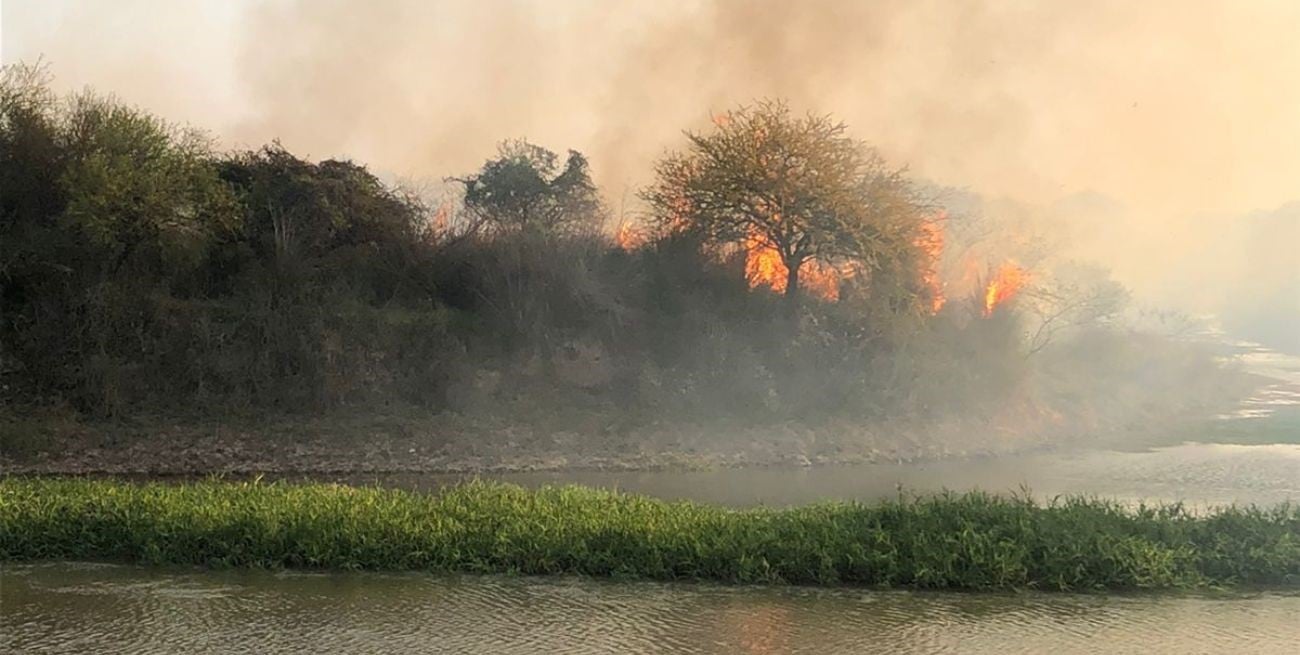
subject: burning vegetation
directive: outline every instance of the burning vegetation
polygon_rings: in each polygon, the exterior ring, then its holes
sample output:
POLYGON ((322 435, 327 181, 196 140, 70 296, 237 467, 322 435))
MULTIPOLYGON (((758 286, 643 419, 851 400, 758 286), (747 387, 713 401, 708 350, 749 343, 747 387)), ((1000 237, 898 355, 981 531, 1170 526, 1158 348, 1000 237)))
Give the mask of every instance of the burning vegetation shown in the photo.
MULTIPOLYGON (((760 236, 752 233, 743 240, 743 250, 745 265, 745 277, 751 289, 765 288, 779 294, 785 294, 791 276, 778 251, 760 236)), ((839 268, 827 265, 815 260, 810 260, 804 264, 798 277, 802 292, 822 301, 833 302, 838 300, 842 281, 852 276, 852 270, 847 266, 839 268)))
POLYGON ((993 421, 1004 415, 1059 418, 1021 382, 1040 373, 1026 353, 1048 358, 1064 333, 1098 325, 1090 317, 1116 314, 1114 294, 1063 294, 1032 339, 1024 338, 1026 311, 1008 306, 1029 283, 1030 272, 1008 259, 983 282, 954 275, 1015 254, 972 251, 954 219, 909 176, 828 116, 795 114, 778 101, 732 110, 656 163, 654 180, 641 193, 648 220, 609 230, 609 214, 581 153, 560 155, 525 141, 508 142, 470 175, 450 179, 464 194, 429 207, 350 161, 307 161, 274 144, 254 151, 225 153, 160 119, 93 94, 59 100, 37 70, 13 68, 0 81, 0 295, 0 348, 6 407, 56 406, 90 419, 179 411, 287 413, 325 409, 389 412, 394 403, 427 416, 504 417, 536 429, 625 437, 662 421, 724 421, 759 427, 932 420, 993 421))
POLYGON ((1029 281, 1029 272, 1013 262, 1005 262, 994 270, 984 289, 982 312, 985 317, 991 316, 997 308, 1006 304, 1016 297, 1021 290, 1029 281))

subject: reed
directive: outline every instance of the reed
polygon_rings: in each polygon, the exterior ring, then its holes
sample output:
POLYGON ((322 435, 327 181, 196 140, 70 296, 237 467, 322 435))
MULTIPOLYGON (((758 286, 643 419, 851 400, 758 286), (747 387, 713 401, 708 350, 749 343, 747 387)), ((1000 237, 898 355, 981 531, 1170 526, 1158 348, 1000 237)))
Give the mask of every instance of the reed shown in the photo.
POLYGON ((1283 586, 1300 584, 1300 506, 1230 507, 1194 514, 1180 505, 1128 508, 1107 500, 1073 497, 1044 502, 978 493, 906 497, 878 503, 826 503, 790 509, 731 509, 574 486, 530 490, 502 483, 472 482, 429 495, 398 490, 331 485, 212 481, 180 484, 136 484, 105 480, 12 477, 0 479, 0 560, 74 559, 237 567, 400 570, 533 574, 573 574, 648 579, 965 589, 1114 589, 1244 585, 1283 586))

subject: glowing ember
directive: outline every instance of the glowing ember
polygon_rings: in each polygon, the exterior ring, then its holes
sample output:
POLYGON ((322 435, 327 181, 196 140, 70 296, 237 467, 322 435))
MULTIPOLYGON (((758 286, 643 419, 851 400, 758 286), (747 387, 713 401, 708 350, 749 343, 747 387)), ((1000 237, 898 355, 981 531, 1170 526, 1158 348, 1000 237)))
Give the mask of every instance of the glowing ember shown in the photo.
POLYGON ((1004 304, 1012 299, 1029 280, 1029 272, 1012 262, 1006 262, 997 269, 986 286, 984 296, 983 313, 985 317, 991 316, 997 307, 1004 304))

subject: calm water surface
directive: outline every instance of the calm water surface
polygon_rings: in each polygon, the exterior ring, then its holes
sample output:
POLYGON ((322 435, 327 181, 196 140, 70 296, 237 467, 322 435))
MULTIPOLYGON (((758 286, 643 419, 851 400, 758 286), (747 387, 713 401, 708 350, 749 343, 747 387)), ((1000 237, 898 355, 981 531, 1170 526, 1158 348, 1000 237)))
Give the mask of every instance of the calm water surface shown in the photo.
MULTIPOLYGON (((1300 589, 1292 593, 1095 595, 1025 593, 1013 595, 637 583, 555 578, 453 577, 418 574, 323 574, 201 571, 76 563, 56 563, 0 567, 0 651, 22 653, 1053 653, 1289 653, 1300 653, 1300 589)), ((1246 353, 1248 363, 1278 380, 1236 409, 1192 434, 1183 446, 1130 452, 1103 451, 929 463, 792 470, 732 470, 701 472, 518 474, 497 477, 528 485, 567 482, 617 487, 667 498, 686 498, 737 505, 802 503, 830 498, 868 499, 895 495, 899 486, 913 491, 982 489, 1003 492, 1029 488, 1037 497, 1068 493, 1095 494, 1132 501, 1183 501, 1193 504, 1300 502, 1300 361, 1260 350, 1246 353)), ((458 479, 446 476, 395 476, 346 480, 431 490, 458 479)))

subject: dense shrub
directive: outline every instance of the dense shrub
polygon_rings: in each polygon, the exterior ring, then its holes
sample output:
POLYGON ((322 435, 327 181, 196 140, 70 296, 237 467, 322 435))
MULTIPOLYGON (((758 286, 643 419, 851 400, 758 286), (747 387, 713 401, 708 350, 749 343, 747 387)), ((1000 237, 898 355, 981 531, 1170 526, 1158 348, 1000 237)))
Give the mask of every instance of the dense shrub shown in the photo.
MULTIPOLYGON (((446 205, 435 212, 352 161, 304 161, 276 143, 248 152, 218 153, 204 136, 93 93, 61 99, 51 94, 40 69, 11 65, 0 81, 0 370, 8 396, 46 404, 67 403, 93 417, 186 409, 288 411, 400 401, 431 408, 512 415, 520 408, 603 407, 627 416, 802 422, 953 415, 982 419, 1023 398, 1035 368, 1027 361, 1020 315, 1009 306, 984 318, 975 307, 954 300, 935 314, 935 271, 917 237, 926 227, 915 187, 898 172, 842 134, 843 125, 815 123, 870 174, 860 189, 846 171, 830 206, 812 202, 823 187, 807 169, 790 191, 808 200, 803 229, 825 228, 822 213, 856 208, 830 225, 843 233, 789 260, 856 265, 862 274, 840 281, 838 298, 785 302, 767 287, 750 288, 744 252, 723 241, 740 230, 665 229, 634 244, 616 244, 602 228, 606 215, 582 155, 572 151, 563 165, 555 154, 526 142, 511 142, 468 178, 451 226, 446 205)), ((1116 376, 1137 377, 1134 343, 1112 333, 1084 334, 1077 349, 1057 348, 1038 354, 1054 395, 1109 394, 1116 376), (1085 368, 1070 363, 1088 348, 1085 368)), ((698 204, 745 180, 743 176, 720 187, 690 187, 698 204)), ((679 210, 672 184, 656 196, 660 209, 679 210)), ((795 158, 808 151, 796 140, 777 149, 795 158)), ((784 223, 768 208, 766 227, 779 234, 784 223)), ((792 120, 779 104, 765 120, 792 120)))

